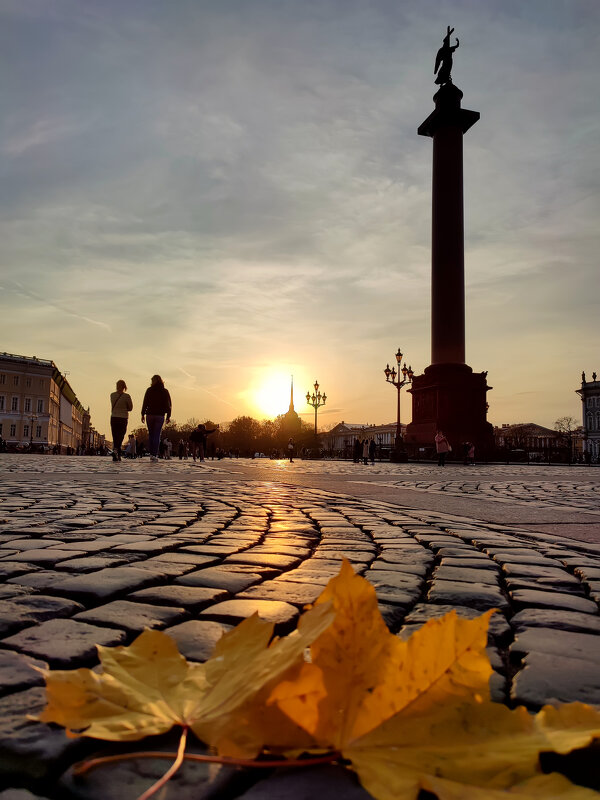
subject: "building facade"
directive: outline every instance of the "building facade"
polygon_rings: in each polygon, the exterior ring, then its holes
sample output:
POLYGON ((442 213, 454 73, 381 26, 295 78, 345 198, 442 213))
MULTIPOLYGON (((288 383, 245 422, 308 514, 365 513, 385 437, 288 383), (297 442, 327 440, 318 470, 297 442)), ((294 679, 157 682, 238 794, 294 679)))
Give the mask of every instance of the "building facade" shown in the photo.
MULTIPOLYGON (((494 429, 495 444, 497 451, 504 452, 511 460, 544 461, 561 456, 565 458, 569 458, 569 445, 565 442, 565 438, 558 431, 546 428, 534 423, 520 423, 518 424, 505 424, 494 429)), ((571 457, 575 456, 571 452, 571 457)))
POLYGON ((587 382, 585 372, 583 372, 581 388, 575 391, 580 395, 582 403, 583 447, 583 456, 585 461, 599 463, 600 459, 600 381, 598 381, 596 372, 592 373, 592 380, 587 382))
POLYGON ((90 425, 89 414, 78 399, 66 378, 58 369, 53 361, 0 352, 0 435, 9 449, 47 451, 63 453, 75 453, 88 449, 90 425))
MULTIPOLYGON (((391 451, 395 444, 396 432, 397 428, 395 423, 379 425, 357 424, 350 424, 342 421, 329 431, 318 435, 324 454, 331 457, 352 458, 354 441, 357 437, 360 441, 373 439, 377 447, 376 452, 376 457, 389 459, 391 451)), ((403 436, 407 425, 401 424, 403 436)))

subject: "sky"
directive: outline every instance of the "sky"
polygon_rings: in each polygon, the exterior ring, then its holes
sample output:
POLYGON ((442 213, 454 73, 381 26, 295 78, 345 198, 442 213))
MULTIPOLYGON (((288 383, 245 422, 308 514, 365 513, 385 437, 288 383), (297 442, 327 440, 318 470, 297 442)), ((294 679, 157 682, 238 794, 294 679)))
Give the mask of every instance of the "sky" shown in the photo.
MULTIPOLYGON (((303 397, 317 378, 328 399, 318 424, 392 422, 396 415, 396 390, 386 384, 383 370, 399 346, 417 375, 430 363, 431 138, 417 136, 417 128, 433 109, 435 55, 449 24, 461 43, 454 55, 453 81, 464 93, 463 106, 482 115, 464 139, 466 315, 466 361, 476 371, 488 370, 489 421, 496 425, 531 421, 550 427, 561 416, 580 418, 580 372, 598 370, 600 211, 600 3, 593 0, 169 0, 0 0, 0 351, 54 360, 92 415, 93 426, 109 435, 110 395, 118 378, 126 380, 137 412, 152 374, 160 373, 173 398, 173 418, 180 424, 193 417, 225 423, 244 413, 262 419, 288 410, 292 373, 296 412, 314 418, 303 397)), ((410 396, 402 391, 402 422, 411 421, 410 396)))

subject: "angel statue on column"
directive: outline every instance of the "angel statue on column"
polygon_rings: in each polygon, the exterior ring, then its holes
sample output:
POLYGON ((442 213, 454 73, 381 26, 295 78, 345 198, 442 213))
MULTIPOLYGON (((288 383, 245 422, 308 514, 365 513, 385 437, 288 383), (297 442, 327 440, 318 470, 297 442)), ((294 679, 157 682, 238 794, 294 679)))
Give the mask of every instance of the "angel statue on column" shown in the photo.
POLYGON ((454 32, 454 28, 447 27, 447 33, 443 40, 443 45, 437 52, 434 72, 437 76, 434 83, 441 85, 452 82, 451 77, 451 71, 453 62, 452 57, 453 52, 459 47, 459 41, 456 37, 456 45, 452 47, 450 44, 450 35, 454 32))

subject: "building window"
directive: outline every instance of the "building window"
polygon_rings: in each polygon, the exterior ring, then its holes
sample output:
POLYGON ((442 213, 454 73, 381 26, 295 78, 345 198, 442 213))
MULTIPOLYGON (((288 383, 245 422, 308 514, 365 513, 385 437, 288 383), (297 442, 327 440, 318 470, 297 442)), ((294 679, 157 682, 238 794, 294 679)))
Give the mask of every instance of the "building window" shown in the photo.
POLYGON ((29 425, 25 424, 23 430, 23 435, 24 437, 28 437, 29 435, 29 425))
POLYGON ((20 376, 17 375, 13 376, 13 382, 15 386, 18 386, 19 384, 19 377, 20 376))
POLYGON ((6 382, 6 375, 4 374, 0 374, 0 385, 4 385, 6 382))
POLYGON ((44 380, 42 377, 39 382, 39 385, 42 390, 44 387, 44 380))
POLYGON ((11 406, 11 410, 13 411, 17 411, 19 410, 18 405, 19 407, 19 398, 17 397, 13 397, 12 399, 11 406))
POLYGON ((43 413, 44 411, 44 400, 42 399, 38 399, 37 404, 37 412, 39 413, 43 413))
POLYGON ((0 411, 4 411, 5 409, 5 397, 4 395, 0 395, 0 411))
POLYGON ((42 434, 42 427, 41 425, 37 425, 36 428, 36 438, 41 438, 42 434))
POLYGON ((26 398, 24 402, 24 411, 26 412, 30 412, 31 410, 31 398, 26 398))
POLYGON ((16 435, 16 426, 15 424, 11 424, 10 429, 10 435, 11 437, 15 437, 16 435))
POLYGON ((32 380, 31 377, 27 377, 29 378, 26 378, 26 387, 29 388, 30 388, 32 384, 32 380))
POLYGON ((1 422, 0 424, 0 437, 2 436, 3 428, 3 426, 1 422))

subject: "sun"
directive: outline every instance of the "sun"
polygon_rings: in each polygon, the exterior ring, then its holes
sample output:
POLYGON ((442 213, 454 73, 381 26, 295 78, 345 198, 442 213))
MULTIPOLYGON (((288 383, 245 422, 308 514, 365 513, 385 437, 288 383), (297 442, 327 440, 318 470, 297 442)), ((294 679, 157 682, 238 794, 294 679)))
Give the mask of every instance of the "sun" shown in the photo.
POLYGON ((252 393, 252 402, 263 417, 269 418, 273 418, 288 411, 290 403, 290 392, 291 376, 289 373, 277 372, 269 372, 259 381, 256 388, 252 393))

